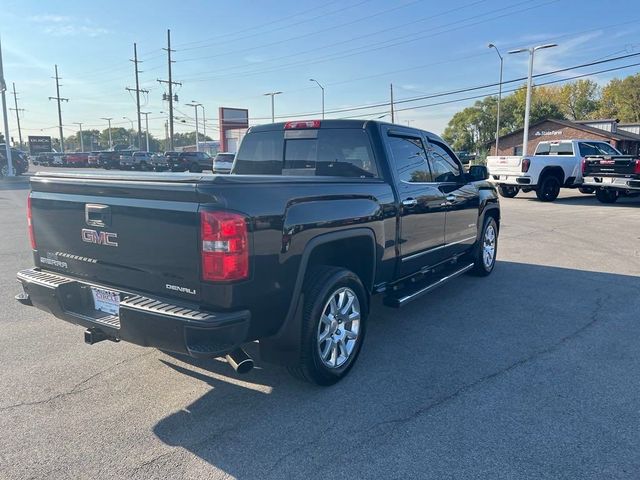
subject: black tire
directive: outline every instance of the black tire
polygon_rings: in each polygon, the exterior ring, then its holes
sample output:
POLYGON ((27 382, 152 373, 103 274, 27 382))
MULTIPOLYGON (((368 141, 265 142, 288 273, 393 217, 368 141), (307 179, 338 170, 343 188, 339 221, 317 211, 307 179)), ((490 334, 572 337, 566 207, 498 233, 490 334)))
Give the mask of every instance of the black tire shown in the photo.
POLYGON ((201 167, 196 163, 192 163, 189 168, 189 172, 196 173, 201 173, 202 171, 201 167))
POLYGON ((579 187, 579 192, 583 194, 592 194, 595 192, 595 188, 593 187, 579 187))
POLYGON ((499 232, 497 223, 493 217, 487 216, 485 218, 481 234, 472 251, 474 266, 470 273, 477 276, 489 276, 495 267, 498 245, 498 234, 499 232), (490 240, 487 236, 491 237, 490 232, 493 231, 493 237, 492 242, 488 242, 493 245, 493 252, 490 261, 486 261, 485 252, 485 242, 490 240))
POLYGON ((561 185, 559 179, 554 175, 547 175, 543 177, 541 182, 540 182, 536 191, 536 195, 539 200, 543 202, 551 202, 555 200, 558 196, 560 192, 561 185))
MULTIPOLYGON (((368 296, 358 276, 347 269, 329 266, 312 267, 307 273, 304 289, 304 303, 302 323, 301 353, 298 365, 288 366, 289 373, 301 380, 323 386, 333 385, 346 376, 355 363, 362 347, 366 331, 368 307, 368 296), (345 333, 349 330, 347 324, 354 328, 352 321, 337 323, 334 327, 332 319, 330 326, 322 321, 325 311, 331 311, 330 300, 343 289, 347 290, 358 299, 351 304, 351 316, 359 306, 359 322, 357 326, 357 335, 345 360, 340 364, 336 353, 335 366, 327 366, 320 351, 322 344, 330 350, 336 345, 335 351, 342 355, 343 351, 333 339, 334 335, 330 335, 331 338, 324 341, 320 340, 322 326, 327 326, 326 331, 334 328, 334 334, 342 335, 344 348, 349 341, 345 333)), ((332 352, 328 360, 330 363, 334 356, 332 352)))
POLYGON ((617 190, 613 189, 598 188, 595 192, 596 197, 601 203, 608 204, 612 204, 616 202, 619 196, 617 190))
POLYGON ((499 185, 498 188, 499 193, 502 197, 509 198, 514 198, 519 192, 519 188, 515 186, 505 185, 499 185))

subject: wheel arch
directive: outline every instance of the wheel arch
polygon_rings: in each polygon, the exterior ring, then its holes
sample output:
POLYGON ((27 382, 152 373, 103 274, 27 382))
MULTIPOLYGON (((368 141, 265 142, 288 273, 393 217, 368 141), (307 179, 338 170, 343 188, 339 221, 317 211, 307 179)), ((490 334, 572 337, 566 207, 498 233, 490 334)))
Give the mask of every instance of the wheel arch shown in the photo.
POLYGON ((561 166, 545 166, 539 176, 538 184, 541 184, 545 176, 551 175, 555 176, 559 181, 561 186, 563 186, 565 182, 565 173, 561 166))

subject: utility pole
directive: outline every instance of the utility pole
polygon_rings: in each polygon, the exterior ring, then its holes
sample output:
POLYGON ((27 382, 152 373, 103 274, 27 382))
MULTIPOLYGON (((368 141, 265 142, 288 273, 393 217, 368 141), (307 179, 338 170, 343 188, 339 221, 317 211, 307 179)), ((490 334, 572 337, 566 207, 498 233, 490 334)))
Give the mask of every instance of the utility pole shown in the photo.
POLYGON ((391 117, 391 123, 395 123, 394 101, 393 92, 393 86, 394 85, 390 84, 390 103, 391 111, 390 109, 391 117))
POLYGON ((108 121, 108 128, 109 146, 110 151, 113 147, 111 131, 111 123, 112 117, 101 117, 102 120, 104 120, 108 121))
POLYGON ((5 147, 7 162, 7 176, 12 177, 14 173, 11 152, 10 141, 6 103, 6 98, 5 94, 6 90, 6 84, 4 79, 3 70, 2 52, 1 43, 0 44, 0 91, 2 107, 5 142, 5 147))
POLYGON ((138 63, 142 63, 137 59, 137 45, 138 44, 134 43, 134 59, 129 60, 134 63, 135 69, 135 79, 136 85, 135 89, 127 87, 126 88, 127 91, 135 91, 136 93, 137 116, 138 128, 138 148, 140 148, 142 143, 141 137, 142 137, 141 119, 140 102, 140 92, 149 94, 148 90, 142 89, 139 88, 139 76, 138 63))
POLYGON ((82 126, 82 122, 75 122, 73 123, 79 125, 80 132, 80 136, 81 152, 84 152, 83 135, 82 126))
POLYGON ((70 100, 67 98, 60 98, 60 87, 59 80, 61 79, 58 75, 57 65, 55 65, 55 77, 56 83, 56 97, 49 97, 49 100, 57 100, 58 112, 59 121, 59 125, 60 143, 61 153, 64 153, 64 144, 63 129, 61 109, 61 101, 65 101, 67 102, 70 100))
POLYGON ((24 111, 24 109, 20 109, 18 108, 17 97, 17 93, 15 87, 15 83, 13 83, 13 90, 14 102, 15 108, 9 108, 9 110, 12 110, 16 112, 16 117, 19 139, 19 143, 21 149, 22 147, 22 142, 21 129, 19 113, 24 111))
POLYGON ((169 108, 169 141, 170 151, 174 151, 174 145, 173 138, 174 134, 173 117, 173 103, 174 99, 173 94, 173 85, 183 85, 179 82, 174 82, 172 79, 172 66, 171 53, 176 51, 171 49, 171 44, 170 31, 168 28, 167 33, 167 48, 162 50, 166 50, 168 55, 168 80, 162 80, 158 79, 158 82, 168 84, 169 96, 168 94, 169 108))
POLYGON ((149 134, 148 119, 148 115, 153 112, 139 112, 144 115, 145 115, 145 121, 146 141, 146 151, 149 152, 149 134))

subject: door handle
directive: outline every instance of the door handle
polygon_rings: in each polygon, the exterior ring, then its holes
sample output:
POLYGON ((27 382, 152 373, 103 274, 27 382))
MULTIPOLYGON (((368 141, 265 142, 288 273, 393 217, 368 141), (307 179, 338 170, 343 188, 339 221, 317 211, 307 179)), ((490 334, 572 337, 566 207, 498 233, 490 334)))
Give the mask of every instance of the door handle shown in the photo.
POLYGON ((402 201, 402 205, 407 208, 412 208, 416 206, 417 206, 418 203, 416 199, 412 198, 408 198, 402 201))

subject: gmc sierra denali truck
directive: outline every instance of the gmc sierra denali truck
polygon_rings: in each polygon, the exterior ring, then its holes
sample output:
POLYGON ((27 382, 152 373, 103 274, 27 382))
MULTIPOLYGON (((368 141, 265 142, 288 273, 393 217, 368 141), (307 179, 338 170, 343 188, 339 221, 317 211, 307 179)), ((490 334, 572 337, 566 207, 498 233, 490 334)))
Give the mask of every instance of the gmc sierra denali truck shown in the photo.
POLYGON ((28 206, 28 222, 35 267, 17 273, 24 291, 16 298, 85 328, 85 342, 92 344, 102 340, 123 341, 198 357, 225 357, 238 372, 248 371, 253 364, 241 345, 258 340, 262 360, 285 365, 297 377, 326 386, 342 378, 353 366, 365 337, 371 295, 382 294, 387 305, 398 308, 467 271, 481 276, 490 274, 495 264, 500 218, 498 196, 482 165, 465 172, 459 160, 440 137, 418 129, 372 121, 325 120, 282 123, 250 128, 235 158, 231 175, 143 173, 40 173, 32 178, 28 206))
POLYGON ((620 196, 635 196, 640 195, 640 160, 637 156, 623 155, 597 155, 586 157, 583 161, 582 168, 584 179, 584 185, 595 189, 596 196, 599 201, 603 203, 615 203, 620 196))
POLYGON ((577 188, 584 194, 594 193, 592 187, 583 186, 581 167, 582 159, 588 155, 621 155, 617 150, 605 142, 594 140, 568 140, 564 141, 545 141, 539 142, 533 155, 521 156, 493 156, 487 157, 487 164, 492 182, 497 185, 500 195, 507 198, 514 198, 520 190, 526 192, 534 190, 538 199, 544 202, 550 202, 555 200, 559 194, 561 188, 577 188))

